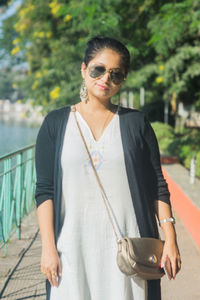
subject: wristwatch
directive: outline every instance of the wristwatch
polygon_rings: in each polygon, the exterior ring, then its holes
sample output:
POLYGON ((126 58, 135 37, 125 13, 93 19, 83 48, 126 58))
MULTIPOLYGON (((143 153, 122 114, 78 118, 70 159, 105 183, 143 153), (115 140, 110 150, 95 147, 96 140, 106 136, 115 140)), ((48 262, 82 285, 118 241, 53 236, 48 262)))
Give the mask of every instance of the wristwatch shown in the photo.
POLYGON ((175 220, 175 218, 173 217, 169 217, 171 218, 167 218, 160 221, 158 222, 161 224, 168 222, 170 222, 174 224, 176 223, 175 220))

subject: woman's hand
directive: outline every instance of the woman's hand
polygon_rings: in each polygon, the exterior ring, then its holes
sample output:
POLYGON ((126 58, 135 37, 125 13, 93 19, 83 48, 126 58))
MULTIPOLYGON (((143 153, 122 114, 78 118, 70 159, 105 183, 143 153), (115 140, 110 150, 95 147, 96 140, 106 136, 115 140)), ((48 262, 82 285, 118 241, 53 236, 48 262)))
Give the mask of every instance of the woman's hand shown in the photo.
POLYGON ((41 269, 42 273, 46 276, 52 286, 58 286, 58 276, 61 276, 61 264, 59 256, 56 247, 55 242, 54 229, 53 222, 54 224, 53 201, 52 199, 47 199, 49 200, 44 201, 37 209, 39 228, 40 226, 40 231, 42 243, 41 267, 41 269))
MULTIPOLYGON (((160 225, 160 226, 164 234, 165 242, 162 256, 161 261, 161 267, 165 269, 169 275, 169 278, 171 278, 175 279, 176 274, 178 273, 181 267, 181 262, 180 255, 177 243, 176 234, 175 228, 173 223, 169 222, 165 222, 161 224, 160 225)), ((172 217, 172 213, 171 206, 163 201, 158 200, 154 202, 154 206, 155 212, 159 221, 166 219, 168 219, 172 217)))
POLYGON ((171 274, 171 278, 168 276, 169 279, 173 278, 174 280, 176 276, 176 275, 179 271, 181 268, 181 260, 179 251, 178 246, 175 240, 171 241, 166 240, 164 245, 163 252, 161 260, 161 267, 166 269, 167 273, 171 274))
POLYGON ((42 249, 41 262, 41 269, 42 273, 46 276, 52 286, 54 286, 58 287, 58 275, 60 278, 62 272, 61 263, 58 253, 55 247, 52 247, 48 248, 44 248, 42 249))

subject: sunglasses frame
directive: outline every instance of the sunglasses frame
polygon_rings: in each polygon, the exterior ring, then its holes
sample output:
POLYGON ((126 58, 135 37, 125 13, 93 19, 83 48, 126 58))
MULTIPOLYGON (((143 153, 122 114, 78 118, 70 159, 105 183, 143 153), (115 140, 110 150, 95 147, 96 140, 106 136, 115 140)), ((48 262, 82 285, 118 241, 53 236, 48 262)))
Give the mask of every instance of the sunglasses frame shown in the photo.
POLYGON ((118 72, 124 75, 122 76, 124 77, 122 81, 117 84, 113 81, 112 74, 113 71, 117 69, 118 68, 115 68, 107 70, 105 66, 100 64, 99 65, 95 64, 96 65, 91 65, 89 68, 89 74, 91 78, 95 78, 96 79, 100 78, 106 74, 108 72, 109 72, 111 81, 116 85, 118 85, 122 83, 122 82, 126 80, 126 77, 124 73, 120 71, 118 72), (101 67, 105 69, 104 73, 103 73, 100 75, 95 77, 91 76, 91 71, 92 71, 91 69, 96 67, 101 67))

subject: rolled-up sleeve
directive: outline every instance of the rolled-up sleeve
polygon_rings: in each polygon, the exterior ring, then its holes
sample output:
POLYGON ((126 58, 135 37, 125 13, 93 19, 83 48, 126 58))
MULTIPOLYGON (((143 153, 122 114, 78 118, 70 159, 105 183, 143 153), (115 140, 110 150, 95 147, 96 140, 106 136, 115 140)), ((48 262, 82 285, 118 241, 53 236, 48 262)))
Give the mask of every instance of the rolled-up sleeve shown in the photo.
POLYGON ((143 135, 146 143, 145 143, 148 150, 151 165, 154 171, 154 173, 156 177, 156 183, 157 183, 154 187, 154 200, 159 200, 171 205, 170 200, 170 194, 168 189, 168 185, 165 179, 164 178, 161 167, 160 158, 160 154, 157 139, 155 135, 154 131, 149 122, 145 116, 144 123, 144 128, 143 135))
POLYGON ((36 206, 38 207, 40 204, 49 199, 54 199, 54 176, 55 154, 55 139, 51 129, 51 124, 48 119, 48 114, 42 124, 39 131, 36 142, 36 152, 35 156, 36 174, 36 193, 35 191, 36 206))

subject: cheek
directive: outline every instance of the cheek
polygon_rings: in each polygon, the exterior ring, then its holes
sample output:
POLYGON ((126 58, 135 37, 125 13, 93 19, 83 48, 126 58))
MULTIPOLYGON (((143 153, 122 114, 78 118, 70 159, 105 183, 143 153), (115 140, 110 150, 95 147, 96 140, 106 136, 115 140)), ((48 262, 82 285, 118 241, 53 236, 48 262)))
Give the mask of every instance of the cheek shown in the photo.
MULTIPOLYGON (((97 83, 99 82, 98 79, 94 79, 90 77, 87 75, 86 74, 85 78, 84 78, 87 89, 92 93, 100 92, 99 91, 97 87, 97 83)), ((109 89, 107 93, 107 95, 112 96, 116 94, 119 90, 121 86, 120 84, 119 86, 117 85, 111 84, 109 89)))
POLYGON ((95 79, 93 79, 93 78, 88 75, 90 74, 85 73, 84 79, 85 81, 86 86, 89 86, 87 87, 94 85, 95 79))
POLYGON ((113 86, 112 90, 113 94, 116 94, 119 90, 121 86, 115 86, 117 85, 113 86))

